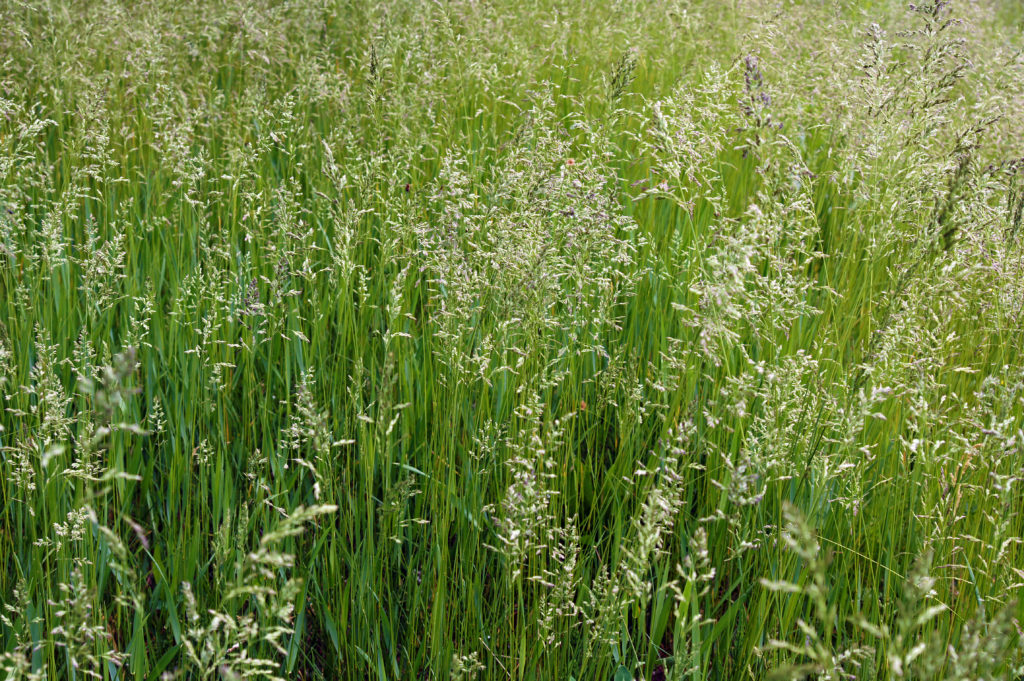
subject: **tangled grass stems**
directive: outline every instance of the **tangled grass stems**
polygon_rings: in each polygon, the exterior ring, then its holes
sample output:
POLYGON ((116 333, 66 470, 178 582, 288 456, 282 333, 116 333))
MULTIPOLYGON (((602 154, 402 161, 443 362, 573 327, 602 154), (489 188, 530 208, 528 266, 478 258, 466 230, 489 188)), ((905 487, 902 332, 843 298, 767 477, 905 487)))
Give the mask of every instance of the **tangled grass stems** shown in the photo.
POLYGON ((1024 336, 1021 163, 1024 81, 1020 19, 998 1, 608 2, 213 0, 122 2, 14 0, 0 4, 0 641, 2 679, 762 679, 1020 679, 1024 673, 1024 336))

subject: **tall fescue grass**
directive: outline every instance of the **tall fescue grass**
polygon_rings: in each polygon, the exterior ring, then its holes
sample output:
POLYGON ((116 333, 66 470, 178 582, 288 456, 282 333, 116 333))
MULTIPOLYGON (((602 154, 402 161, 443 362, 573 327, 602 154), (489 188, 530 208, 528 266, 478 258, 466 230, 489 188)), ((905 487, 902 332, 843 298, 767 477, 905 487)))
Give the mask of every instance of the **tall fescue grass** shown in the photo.
POLYGON ((494 1, 3 0, 0 7, 0 671, 2 679, 763 679, 1022 679, 1024 675, 1024 227, 1024 25, 1013 2, 494 1))

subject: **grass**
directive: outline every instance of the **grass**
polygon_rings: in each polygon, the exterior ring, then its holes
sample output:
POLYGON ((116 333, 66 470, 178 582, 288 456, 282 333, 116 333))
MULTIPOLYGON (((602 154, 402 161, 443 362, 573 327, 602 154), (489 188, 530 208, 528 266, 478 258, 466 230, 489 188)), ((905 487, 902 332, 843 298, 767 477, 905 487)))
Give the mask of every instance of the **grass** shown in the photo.
POLYGON ((763 679, 1021 679, 1024 675, 1024 326, 1022 22, 1007 2, 970 2, 581 2, 147 0, 143 2, 0 2, 0 520, 0 674, 5 679, 763 679))

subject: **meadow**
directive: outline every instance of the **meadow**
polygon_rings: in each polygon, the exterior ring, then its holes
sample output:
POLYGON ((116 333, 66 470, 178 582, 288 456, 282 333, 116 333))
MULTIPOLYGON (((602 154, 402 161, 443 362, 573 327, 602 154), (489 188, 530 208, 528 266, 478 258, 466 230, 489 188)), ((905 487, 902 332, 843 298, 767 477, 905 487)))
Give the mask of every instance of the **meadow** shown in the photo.
POLYGON ((816 679, 1024 680, 1024 10, 1013 0, 390 0, 0 0, 0 680, 410 679, 579 681, 816 679))

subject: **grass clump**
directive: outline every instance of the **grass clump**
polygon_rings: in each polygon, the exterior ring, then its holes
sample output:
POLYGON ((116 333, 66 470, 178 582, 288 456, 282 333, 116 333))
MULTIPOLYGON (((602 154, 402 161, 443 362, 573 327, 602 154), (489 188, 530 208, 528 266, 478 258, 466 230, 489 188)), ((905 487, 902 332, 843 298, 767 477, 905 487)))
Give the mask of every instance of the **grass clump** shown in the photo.
POLYGON ((1023 191, 1024 62, 1020 19, 1001 2, 559 2, 94 1, 14 0, 0 4, 0 671, 3 679, 834 679, 1020 679, 1024 673, 1024 317, 1023 191))

